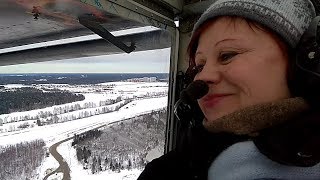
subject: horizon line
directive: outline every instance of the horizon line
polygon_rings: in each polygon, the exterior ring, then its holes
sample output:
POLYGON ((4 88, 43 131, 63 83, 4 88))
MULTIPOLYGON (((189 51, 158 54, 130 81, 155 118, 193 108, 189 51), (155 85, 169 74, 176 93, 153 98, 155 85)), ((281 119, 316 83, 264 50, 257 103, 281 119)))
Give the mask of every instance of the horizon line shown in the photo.
POLYGON ((0 71, 0 74, 169 74, 169 72, 32 72, 16 73, 5 73, 7 72, 1 73, 0 71))

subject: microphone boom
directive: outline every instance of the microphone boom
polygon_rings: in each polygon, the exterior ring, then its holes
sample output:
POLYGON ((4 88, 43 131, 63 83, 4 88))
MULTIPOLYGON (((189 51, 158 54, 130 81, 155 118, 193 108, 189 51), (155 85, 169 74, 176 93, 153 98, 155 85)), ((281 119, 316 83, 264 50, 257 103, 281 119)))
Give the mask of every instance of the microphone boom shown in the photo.
POLYGON ((196 80, 189 84, 189 85, 186 89, 181 92, 180 97, 180 98, 176 103, 174 107, 174 112, 179 121, 184 125, 188 122, 192 122, 192 117, 194 116, 194 112, 195 112, 200 109, 199 108, 197 102, 197 100, 201 98, 208 93, 209 89, 209 88, 206 82, 200 80, 196 80))

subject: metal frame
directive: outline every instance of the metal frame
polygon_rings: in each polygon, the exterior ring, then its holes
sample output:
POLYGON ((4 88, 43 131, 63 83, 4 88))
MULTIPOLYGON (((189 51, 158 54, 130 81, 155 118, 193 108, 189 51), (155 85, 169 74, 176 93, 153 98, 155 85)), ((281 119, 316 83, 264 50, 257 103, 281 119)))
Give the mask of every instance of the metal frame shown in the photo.
MULTIPOLYGON (((187 49, 192 33, 193 27, 198 18, 208 7, 211 4, 217 0, 204 0, 206 1, 201 1, 189 4, 184 6, 181 4, 183 11, 178 15, 180 27, 176 31, 175 40, 172 44, 171 55, 171 65, 170 74, 172 79, 170 80, 169 95, 168 112, 168 116, 166 138, 166 142, 165 153, 166 153, 174 149, 177 144, 177 139, 178 141, 180 135, 178 129, 178 123, 173 111, 173 107, 177 99, 177 88, 179 88, 180 84, 177 84, 177 75, 181 72, 185 72, 189 65, 187 55, 187 49)), ((181 3, 183 1, 175 1, 181 3)))
POLYGON ((177 83, 177 71, 178 67, 179 51, 179 32, 177 28, 176 31, 174 35, 172 35, 171 51, 170 62, 169 83, 168 98, 167 115, 166 134, 165 145, 165 150, 164 154, 170 151, 175 148, 176 142, 176 134, 173 133, 178 131, 177 130, 177 123, 176 118, 174 114, 174 105, 176 101, 176 91, 175 91, 177 83))
POLYGON ((86 27, 100 36, 104 39, 110 42, 122 50, 127 53, 130 53, 136 49, 134 42, 131 41, 131 45, 129 46, 128 46, 121 41, 116 37, 113 35, 99 23, 96 20, 93 16, 88 15, 84 15, 80 17, 79 18, 79 23, 86 27))
POLYGON ((184 0, 154 0, 157 1, 162 2, 164 4, 174 9, 175 12, 178 13, 182 11, 183 3, 184 5, 184 0))
POLYGON ((178 67, 180 47, 179 42, 180 40, 179 35, 180 33, 174 22, 175 14, 181 11, 183 2, 183 0, 170 1, 166 0, 160 0, 156 3, 151 0, 145 1, 147 0, 81 0, 82 2, 95 7, 102 10, 119 16, 128 19, 140 22, 144 24, 154 26, 168 31, 171 36, 171 48, 170 63, 168 101, 166 133, 166 145, 164 154, 168 152, 174 148, 176 144, 177 134, 174 133, 177 132, 177 122, 174 113, 173 109, 176 99, 176 86, 178 67), (162 3, 163 7, 158 3, 162 3))
POLYGON ((150 8, 151 6, 149 2, 148 7, 144 6, 133 0, 80 0, 81 2, 92 6, 98 9, 117 15, 126 19, 134 20, 135 21, 163 29, 168 30, 172 32, 174 31, 175 26, 173 18, 167 17, 166 15, 172 14, 173 16, 173 12, 171 12, 165 9, 160 10, 164 12, 162 14, 150 8))
MULTIPOLYGON (((30 63, 57 60, 85 57, 123 53, 123 51, 117 47, 107 41, 103 39, 94 39, 73 43, 67 43, 58 45, 48 46, 43 46, 30 49, 9 52, 0 54, 0 66, 28 63, 30 63)), ((159 48, 167 48, 171 46, 170 41, 171 41, 171 37, 168 32, 166 32, 159 30, 132 34, 128 35, 116 36, 119 41, 128 43, 129 42, 135 42, 136 46, 135 52, 140 51, 151 50, 159 48), (151 42, 154 38, 156 41, 146 46, 143 45, 151 42)))

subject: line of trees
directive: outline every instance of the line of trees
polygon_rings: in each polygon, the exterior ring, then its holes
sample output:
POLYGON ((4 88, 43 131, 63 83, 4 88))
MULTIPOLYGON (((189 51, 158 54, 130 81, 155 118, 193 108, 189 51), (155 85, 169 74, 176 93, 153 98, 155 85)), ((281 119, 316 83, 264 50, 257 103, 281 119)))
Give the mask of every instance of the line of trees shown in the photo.
POLYGON ((94 85, 100 83, 121 81, 134 78, 152 77, 156 77, 156 79, 160 80, 164 80, 168 79, 168 73, 154 73, 134 74, 130 73, 128 74, 124 73, 120 76, 117 74, 107 73, 109 74, 62 74, 64 75, 58 74, 47 74, 49 75, 42 74, 38 74, 19 76, 2 75, 0 78, 0 84, 23 84, 27 85, 36 84, 70 84, 70 85, 74 84, 81 85, 86 84, 90 84, 94 85), (39 79, 44 79, 47 81, 39 81, 39 79), (20 81, 23 80, 25 81, 20 81))
POLYGON ((138 95, 134 95, 133 98, 136 99, 141 98, 145 99, 146 98, 150 98, 163 97, 168 96, 168 92, 167 91, 163 91, 161 92, 147 92, 146 94, 138 95))
MULTIPOLYGON (((103 100, 99 102, 99 106, 98 107, 96 103, 90 102, 85 103, 81 106, 79 103, 75 104, 70 104, 63 106, 58 107, 54 107, 53 111, 39 111, 36 115, 12 116, 8 115, 7 117, 1 118, 0 119, 0 126, 7 123, 14 122, 18 122, 28 120, 36 120, 45 119, 47 120, 49 124, 56 123, 63 121, 66 121, 78 119, 98 114, 96 113, 90 115, 85 112, 87 111, 79 112, 79 118, 69 117, 65 117, 63 120, 60 116, 59 118, 58 115, 62 115, 68 113, 85 109, 90 108, 100 108, 102 109, 98 112, 101 114, 111 112, 112 110, 107 107, 102 107, 109 105, 117 103, 123 100, 121 99, 120 95, 119 97, 115 99, 111 99, 103 100)), ((128 103, 132 101, 130 100, 125 100, 124 105, 120 104, 118 108, 123 106, 128 103)))
POLYGON ((76 148, 76 152, 77 160, 81 162, 88 163, 88 159, 91 155, 91 151, 84 146, 83 148, 79 147, 76 148))
POLYGON ((72 102, 84 100, 86 98, 80 94, 74 94, 70 92, 66 91, 50 92, 44 92, 38 89, 29 87, 24 87, 22 88, 17 88, 13 90, 0 92, 0 114, 6 114, 14 112, 25 111, 43 108, 72 102))
POLYGON ((85 110, 80 112, 76 114, 64 115, 58 115, 60 116, 54 115, 50 116, 45 118, 44 122, 40 122, 43 124, 41 125, 48 124, 52 124, 70 121, 80 119, 89 117, 102 114, 108 113, 119 110, 119 109, 132 101, 127 99, 128 100, 124 100, 124 101, 113 108, 105 107, 97 107, 96 109, 87 111, 85 110))
MULTIPOLYGON (((44 111, 46 112, 40 111, 35 117, 31 117, 27 120, 35 120, 35 123, 26 122, 19 125, 13 125, 15 124, 10 125, 8 130, 4 131, 0 128, 0 133, 4 132, 8 132, 17 131, 22 129, 34 127, 35 125, 40 126, 48 125, 53 124, 76 120, 93 116, 108 113, 119 110, 119 109, 132 101, 133 100, 125 100, 122 102, 115 106, 110 108, 108 107, 99 107, 95 109, 79 111, 79 113, 75 113, 67 115, 54 115, 49 111, 44 111)), ((19 120, 18 120, 16 116, 13 120, 14 120, 14 122, 24 121, 24 119, 23 118, 19 120)), ((7 121, 4 123, 2 119, 0 117, 0 126, 4 124, 8 122, 7 121)))
POLYGON ((106 155, 104 159, 100 157, 102 156, 100 155, 92 155, 92 151, 85 146, 83 148, 79 147, 76 148, 76 152, 77 160, 83 164, 83 169, 88 169, 90 170, 92 174, 103 171, 108 170, 119 172, 125 169, 129 170, 138 167, 136 166, 141 166, 141 167, 145 165, 145 163, 142 159, 136 158, 135 157, 132 161, 129 157, 127 160, 122 160, 115 157, 114 158, 107 156, 106 155))
POLYGON ((0 147, 0 180, 25 179, 32 179, 33 176, 37 167, 40 166, 45 156, 45 144, 43 140, 34 140, 36 141, 20 143, 15 145, 11 145, 6 147, 0 147))
MULTIPOLYGON (((114 111, 119 109, 126 104, 130 102, 134 99, 159 97, 168 95, 164 92, 156 92, 154 93, 149 93, 139 96, 134 96, 133 98, 123 99, 120 95, 115 99, 110 99, 102 100, 97 104, 93 102, 87 102, 81 105, 79 103, 75 104, 70 104, 63 106, 56 107, 51 111, 39 111, 38 114, 34 115, 7 116, 7 117, 0 118, 0 126, 7 123, 14 122, 18 122, 28 120, 36 120, 47 121, 40 124, 50 124, 62 122, 79 119, 86 117, 91 117, 89 116, 95 115, 102 114, 114 111), (61 115, 75 111, 77 111, 89 108, 98 108, 103 107, 102 109, 98 109, 97 112, 80 112, 78 116, 76 115, 72 115, 68 117, 58 117, 58 115, 61 115), (117 109, 112 110, 105 106, 117 103, 123 100, 125 100, 124 104, 122 104, 115 108, 117 109)), ((2 98, 1 93, 5 93, 0 91, 0 105, 0 114, 5 112, 7 113, 13 111, 8 105, 4 105, 4 102, 7 102, 6 97, 2 98)), ((18 92, 23 90, 20 89, 28 89, 33 92, 42 92, 38 89, 34 88, 28 88, 19 88, 18 92)), ((57 92, 51 92, 54 93, 70 93, 62 90, 57 90, 57 92)), ((19 129, 23 129, 28 127, 31 125, 25 124, 19 129)), ((24 109, 22 108, 16 111, 23 111, 24 109)), ((84 96, 80 95, 72 94, 78 96, 84 96)), ((23 103, 19 106, 23 106, 23 103)), ((36 104, 37 107, 40 104, 36 104)), ((25 109, 31 109, 26 107, 25 109)), ((12 98, 16 100, 16 98, 12 98)), ((12 91, 15 92, 17 91, 12 91)), ((41 108, 43 107, 38 107, 41 108)))
MULTIPOLYGON (((109 170, 119 172, 124 169, 131 169, 136 168, 143 169, 148 161, 147 156, 150 151, 156 148, 160 148, 159 151, 162 152, 164 148, 166 115, 167 111, 164 109, 162 110, 156 111, 116 123, 100 131, 102 132, 98 138, 93 138, 89 140, 78 140, 77 145, 73 147, 76 149, 78 161, 82 164, 84 169, 88 169, 93 174, 102 171, 109 170)), ((79 136, 73 140, 78 139, 82 136, 79 136)))
POLYGON ((91 139, 100 137, 102 133, 100 130, 91 130, 89 131, 88 131, 78 135, 75 134, 73 139, 72 146, 73 146, 85 140, 89 140, 91 139))

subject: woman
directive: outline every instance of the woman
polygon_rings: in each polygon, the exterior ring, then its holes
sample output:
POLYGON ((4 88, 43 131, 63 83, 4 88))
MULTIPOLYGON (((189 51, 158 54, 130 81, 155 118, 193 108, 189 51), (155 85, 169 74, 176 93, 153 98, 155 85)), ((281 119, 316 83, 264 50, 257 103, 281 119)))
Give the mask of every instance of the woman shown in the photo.
POLYGON ((295 80, 296 76, 294 69, 294 54, 302 34, 306 31, 315 15, 314 7, 309 0, 292 0, 288 1, 272 0, 218 0, 201 16, 195 26, 189 46, 190 65, 189 70, 195 71, 194 80, 201 80, 207 83, 209 87, 209 92, 197 101, 204 115, 203 126, 194 128, 182 146, 148 164, 138 179, 215 179, 219 180, 242 179, 320 179, 320 118, 319 107, 312 105, 300 96, 306 94, 295 80))

